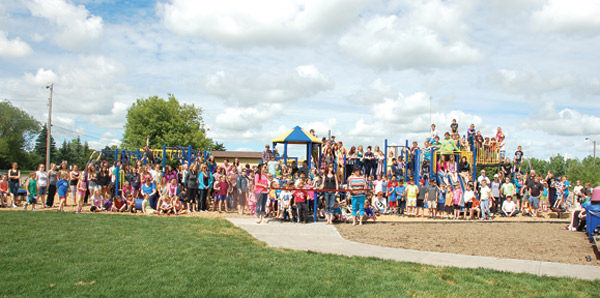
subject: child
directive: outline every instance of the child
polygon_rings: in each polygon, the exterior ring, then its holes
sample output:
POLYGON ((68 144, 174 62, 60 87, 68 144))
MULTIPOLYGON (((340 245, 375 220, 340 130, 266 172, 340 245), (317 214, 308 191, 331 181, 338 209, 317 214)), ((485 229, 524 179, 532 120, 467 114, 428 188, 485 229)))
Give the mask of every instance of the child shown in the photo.
POLYGON ((6 175, 2 175, 0 182, 0 203, 2 203, 2 206, 6 207, 11 206, 9 203, 8 198, 10 197, 8 180, 6 175))
POLYGON ((334 221, 340 221, 342 222, 346 220, 343 215, 342 212, 342 210, 338 201, 337 200, 334 204, 334 209, 333 213, 334 221))
POLYGON ((412 180, 409 180, 409 185, 406 187, 404 196, 406 200, 407 204, 407 212, 408 216, 415 215, 415 208, 417 205, 417 197, 419 193, 419 188, 414 184, 414 180, 410 179, 412 180))
POLYGON ((144 194, 144 198, 142 204, 142 210, 143 214, 149 215, 152 214, 157 214, 156 210, 155 210, 152 208, 151 208, 149 200, 149 194, 144 194))
POLYGON ((172 202, 172 198, 170 197, 166 197, 162 202, 159 208, 159 215, 164 214, 169 215, 174 212, 172 202))
POLYGON ((462 190, 459 188, 461 187, 456 187, 453 192, 453 197, 454 215, 454 219, 457 220, 459 219, 460 211, 460 205, 462 198, 462 190))
POLYGON ((250 214, 254 214, 256 210, 257 199, 255 194, 254 191, 255 189, 254 182, 253 180, 249 180, 248 197, 248 206, 250 213, 250 214))
POLYGON ((389 208, 392 214, 396 213, 397 204, 397 200, 398 194, 396 190, 398 184, 395 177, 392 177, 391 184, 388 188, 386 193, 388 198, 389 204, 389 208))
POLYGON ((175 216, 176 215, 183 214, 187 214, 188 212, 189 211, 182 207, 184 206, 183 205, 182 203, 177 197, 172 200, 172 203, 175 216))
MULTIPOLYGON (((443 213, 445 213, 446 195, 446 186, 442 183, 438 189, 438 195, 437 210, 436 215, 439 215, 440 218, 443 218, 443 213)), ((446 217, 447 219, 448 215, 446 212, 446 217)))
MULTIPOLYGON (((297 221, 299 224, 302 219, 306 223, 308 223, 309 219, 308 218, 308 207, 306 202, 308 196, 305 190, 296 190, 293 194, 296 207, 297 215, 297 221)), ((298 188, 300 189, 304 189, 304 182, 301 178, 298 184, 298 188)))
POLYGON ((27 205, 32 205, 32 211, 34 211, 36 206, 37 200, 37 189, 36 172, 31 172, 28 179, 25 184, 24 186, 27 192, 27 200, 24 205, 24 210, 27 210, 27 205))
POLYGON ((454 205, 453 207, 454 201, 454 197, 453 188, 451 184, 448 184, 446 187, 445 207, 445 210, 447 219, 451 219, 454 211, 454 205))
POLYGON ((91 199, 92 203, 92 204, 90 208, 90 212, 102 212, 102 209, 103 197, 101 194, 101 189, 97 188, 95 188, 91 199))
MULTIPOLYGON (((271 212, 277 212, 276 210, 277 202, 276 204, 277 198, 277 191, 273 189, 271 189, 268 194, 268 203, 266 207, 266 212, 267 216, 271 216, 271 212)), ((280 187, 279 183, 275 180, 270 183, 271 188, 278 188, 280 187)))
POLYGON ((546 181, 544 179, 543 184, 543 191, 540 202, 541 202, 541 208, 544 212, 548 212, 548 205, 549 201, 548 196, 548 186, 546 181))
POLYGON ((351 205, 349 205, 347 200, 344 200, 343 199, 341 208, 342 216, 343 221, 346 222, 352 217, 352 210, 351 205))
POLYGON ((76 198, 76 202, 77 206, 76 213, 81 213, 82 211, 83 203, 87 190, 87 184, 85 178, 85 176, 82 172, 79 177, 79 179, 77 183, 77 193, 76 195, 74 194, 76 198))
POLYGON ((227 193, 229 189, 229 185, 225 180, 225 176, 220 176, 219 181, 216 186, 215 191, 217 191, 218 201, 218 212, 221 213, 221 206, 224 205, 225 212, 227 213, 229 212, 228 207, 226 201, 227 197, 227 193))
POLYGON ((284 222, 287 216, 291 221, 292 217, 292 210, 291 206, 292 194, 291 192, 287 190, 289 184, 284 182, 283 187, 285 190, 281 191, 279 195, 280 203, 279 202, 280 207, 279 211, 278 218, 283 220, 284 222))
POLYGON ((397 214, 400 215, 404 216, 404 212, 406 207, 406 202, 405 191, 406 189, 404 185, 404 181, 400 180, 398 185, 395 189, 395 193, 397 197, 397 201, 398 205, 397 210, 397 214))
MULTIPOLYGON (((387 209, 385 198, 383 196, 383 192, 378 192, 377 195, 377 197, 373 198, 372 203, 372 204, 374 207, 375 213, 382 214, 387 214, 388 210, 387 209)), ((371 196, 373 195, 371 194, 370 194, 371 196)))
POLYGON ((127 206, 121 196, 117 196, 111 209, 112 212, 123 212, 127 211, 127 206))
MULTIPOLYGON (((365 218, 366 220, 371 219, 374 221, 376 221, 376 216, 369 202, 371 200, 367 200, 366 199, 364 208, 365 214, 365 218)), ((371 195, 372 197, 372 194, 371 195)))
POLYGON ((66 203, 67 193, 69 189, 68 174, 66 173, 62 173, 60 180, 57 181, 56 186, 57 192, 59 196, 59 206, 57 210, 58 212, 62 212, 64 211, 64 207, 66 203))

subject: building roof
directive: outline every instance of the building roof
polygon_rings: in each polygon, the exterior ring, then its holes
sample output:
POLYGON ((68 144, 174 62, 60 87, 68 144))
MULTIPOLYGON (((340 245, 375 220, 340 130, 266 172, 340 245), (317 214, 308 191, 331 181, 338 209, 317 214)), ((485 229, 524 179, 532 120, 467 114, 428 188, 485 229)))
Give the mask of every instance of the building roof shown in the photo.
POLYGON ((242 158, 257 159, 261 159, 262 157, 262 152, 258 152, 238 151, 210 151, 210 154, 214 156, 216 158, 242 158))

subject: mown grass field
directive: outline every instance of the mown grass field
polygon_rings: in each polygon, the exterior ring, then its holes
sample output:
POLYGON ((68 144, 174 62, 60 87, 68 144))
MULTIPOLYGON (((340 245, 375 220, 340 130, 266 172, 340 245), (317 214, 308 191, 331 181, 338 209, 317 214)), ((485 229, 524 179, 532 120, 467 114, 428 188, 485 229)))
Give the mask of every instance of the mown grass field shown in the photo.
POLYGON ((327 296, 370 297, 600 297, 600 282, 497 272, 493 271, 435 267, 408 263, 400 263, 370 258, 348 257, 307 252, 299 252, 269 248, 223 219, 156 217, 98 214, 81 214, 21 211, 17 212, 0 212, 0 225, 2 229, 0 240, 0 296, 13 297, 67 296, 140 297, 175 296, 286 297, 327 296))

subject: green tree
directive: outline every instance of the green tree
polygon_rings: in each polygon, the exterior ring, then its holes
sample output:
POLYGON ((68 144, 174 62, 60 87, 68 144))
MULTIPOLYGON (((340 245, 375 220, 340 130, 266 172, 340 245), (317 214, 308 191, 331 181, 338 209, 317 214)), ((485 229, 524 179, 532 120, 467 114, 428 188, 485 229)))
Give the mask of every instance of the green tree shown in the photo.
POLYGON ((193 105, 183 104, 182 106, 173 95, 169 94, 168 101, 156 96, 150 97, 146 99, 137 99, 135 103, 129 108, 126 118, 125 130, 122 142, 124 147, 130 150, 134 150, 142 147, 146 145, 146 136, 149 135, 150 139, 150 148, 162 148, 163 145, 172 146, 187 146, 191 145, 194 149, 205 150, 212 144, 212 140, 206 137, 202 115, 202 109, 193 105))
POLYGON ((214 142, 210 147, 209 150, 214 151, 226 151, 226 149, 223 143, 214 142))
MULTIPOLYGON (((44 158, 45 158, 46 154, 47 134, 48 133, 47 128, 47 124, 43 125, 42 129, 37 138, 35 142, 35 145, 34 152, 44 158)), ((56 144, 53 137, 51 135, 50 137, 50 154, 52 162, 56 162, 57 160, 56 155, 57 151, 56 144)))
POLYGON ((23 163, 23 161, 28 159, 29 155, 26 149, 30 148, 40 128, 40 124, 30 115, 21 109, 13 106, 9 101, 2 101, 0 104, 0 168, 8 168, 12 162, 18 162, 23 163))

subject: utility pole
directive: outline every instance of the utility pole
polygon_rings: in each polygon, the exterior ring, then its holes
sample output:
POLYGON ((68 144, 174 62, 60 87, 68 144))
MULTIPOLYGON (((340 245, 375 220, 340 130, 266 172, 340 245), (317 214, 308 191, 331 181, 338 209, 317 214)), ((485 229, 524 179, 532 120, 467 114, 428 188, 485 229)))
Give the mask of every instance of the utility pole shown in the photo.
POLYGON ((52 112, 52 106, 53 88, 53 84, 50 85, 45 88, 50 89, 49 106, 49 110, 47 128, 47 138, 46 143, 47 141, 46 156, 46 171, 50 170, 50 162, 51 142, 52 112))

